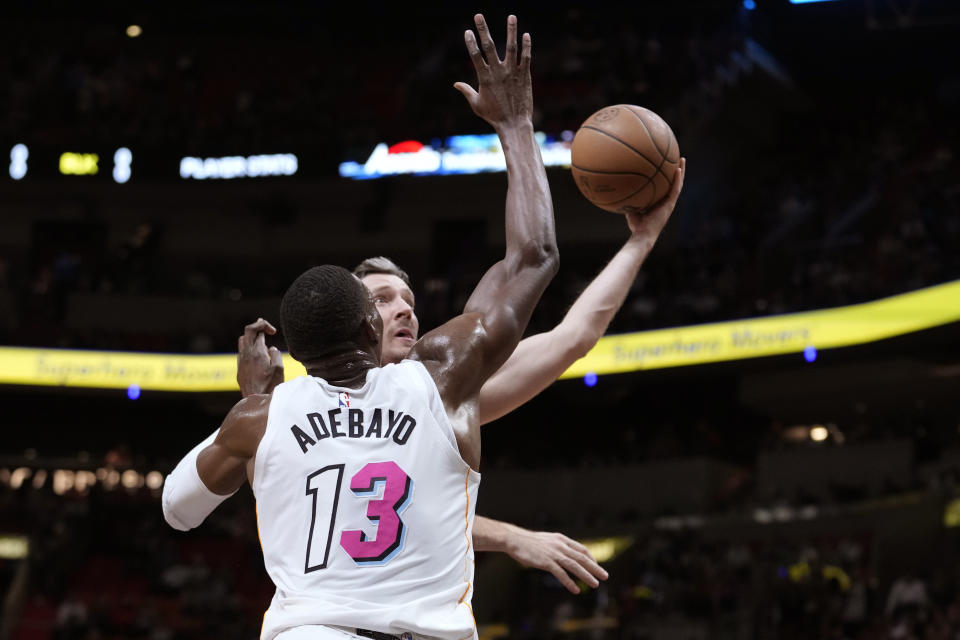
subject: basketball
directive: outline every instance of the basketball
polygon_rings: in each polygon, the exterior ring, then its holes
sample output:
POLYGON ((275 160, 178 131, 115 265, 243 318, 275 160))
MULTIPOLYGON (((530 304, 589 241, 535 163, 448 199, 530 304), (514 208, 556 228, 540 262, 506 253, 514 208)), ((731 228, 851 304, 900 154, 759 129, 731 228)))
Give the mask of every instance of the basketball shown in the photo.
POLYGON ((668 124, 654 112, 639 106, 622 104, 607 107, 594 113, 581 125, 574 138, 571 151, 571 169, 575 182, 585 197, 596 206, 611 212, 625 214, 645 211, 669 193, 680 159, 679 147, 675 136, 668 124))

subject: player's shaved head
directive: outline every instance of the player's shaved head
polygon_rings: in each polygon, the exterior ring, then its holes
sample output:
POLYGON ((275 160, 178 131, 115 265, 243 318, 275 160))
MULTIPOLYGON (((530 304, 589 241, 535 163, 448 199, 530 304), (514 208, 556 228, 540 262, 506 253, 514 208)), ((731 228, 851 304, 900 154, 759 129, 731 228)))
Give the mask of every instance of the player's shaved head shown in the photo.
POLYGON ((366 343, 364 330, 372 308, 368 292, 358 278, 342 267, 331 265, 323 265, 309 269, 298 277, 289 287, 283 297, 280 311, 281 325, 291 356, 302 362, 321 358, 345 343, 366 343))

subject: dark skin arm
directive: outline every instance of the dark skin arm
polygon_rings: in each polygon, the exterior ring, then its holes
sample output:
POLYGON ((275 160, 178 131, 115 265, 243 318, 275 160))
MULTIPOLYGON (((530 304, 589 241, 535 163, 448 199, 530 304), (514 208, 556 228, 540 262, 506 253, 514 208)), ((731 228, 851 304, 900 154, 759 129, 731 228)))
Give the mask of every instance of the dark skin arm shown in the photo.
MULTIPOLYGON (((504 363, 517 344, 535 305, 558 266, 549 188, 539 151, 533 136, 530 67, 531 40, 525 33, 519 63, 517 59, 516 18, 508 18, 506 56, 501 62, 482 16, 475 17, 484 54, 472 32, 465 33, 465 41, 479 78, 479 92, 462 82, 455 85, 478 115, 495 127, 504 148, 508 169, 508 191, 506 209, 506 257, 486 274, 467 304, 464 315, 421 339, 411 356, 424 362, 436 381, 457 434, 459 448, 466 461, 476 469, 480 460, 479 417, 479 391, 484 381, 504 363)), ((567 571, 595 587, 608 576, 585 548, 561 534, 531 531, 477 516, 475 537, 478 547, 502 549, 523 564, 552 572, 570 592, 580 592, 567 571)), ((260 320, 248 326, 239 344, 238 381, 245 396, 249 392, 270 392, 282 379, 282 360, 273 366, 273 354, 266 351, 262 333, 276 333, 267 322, 260 320), (257 371, 244 374, 245 365, 257 371), (271 368, 278 372, 276 378, 268 374, 271 368)))
POLYGON ((253 394, 239 401, 230 411, 226 417, 214 442, 200 453, 197 459, 197 468, 199 476, 208 489, 219 495, 228 495, 239 489, 246 482, 253 483, 253 464, 257 448, 265 431, 271 396, 263 394, 253 394))
POLYGON ((198 474, 208 489, 219 495, 230 495, 245 482, 253 480, 253 461, 257 448, 265 430, 272 389, 283 381, 283 366, 281 353, 274 347, 266 348, 265 335, 274 335, 277 331, 267 320, 260 319, 245 326, 243 335, 238 338, 238 357, 237 380, 244 398, 233 407, 224 420, 214 442, 200 453, 197 459, 198 474))
MULTIPOLYGON (((479 93, 461 82, 456 85, 476 113, 489 122, 500 136, 506 157, 509 182, 506 207, 506 256, 486 273, 469 300, 463 314, 426 335, 414 348, 411 357, 422 361, 436 382, 456 433, 462 456, 474 469, 480 464, 478 396, 484 381, 499 368, 516 347, 537 302, 558 268, 552 204, 545 171, 533 133, 530 73, 530 36, 524 33, 522 53, 517 61, 516 18, 508 18, 508 38, 505 60, 500 60, 482 15, 475 18, 486 62, 472 32, 468 31, 464 38, 478 75, 479 93)), ((244 481, 253 481, 253 460, 266 426, 270 395, 250 395, 235 405, 226 418, 214 443, 200 453, 197 466, 201 479, 211 491, 223 495, 236 491, 244 481)))
POLYGON ((516 347, 537 303, 559 266, 549 185, 532 126, 532 93, 530 76, 531 42, 529 34, 524 34, 518 61, 516 17, 508 17, 505 57, 500 60, 483 16, 478 14, 475 18, 480 43, 471 31, 465 32, 465 42, 478 76, 479 92, 461 82, 454 85, 466 98, 474 112, 493 126, 501 140, 507 163, 508 187, 506 206, 506 253, 504 258, 488 270, 468 300, 463 314, 424 336, 414 347, 410 357, 422 361, 436 382, 457 436, 461 455, 474 469, 479 466, 480 452, 478 397, 483 383, 503 364, 516 347))
MULTIPOLYGON (((586 547, 560 533, 528 530, 509 523, 476 515, 473 529, 473 541, 476 551, 495 551, 505 553, 525 567, 534 567, 551 573, 573 594, 581 592, 574 577, 593 587, 599 586, 599 580, 607 579, 607 573, 595 560, 586 547)), ((267 349, 263 335, 274 335, 276 330, 269 322, 261 318, 247 325, 238 343, 238 366, 237 379, 244 396, 259 393, 271 393, 274 387, 283 381, 283 361, 275 362, 272 356, 274 348, 267 349)), ((488 380, 481 393, 481 411, 487 398, 488 380)), ((511 355, 509 363, 499 370, 495 377, 500 378, 503 371, 516 357, 511 355)))

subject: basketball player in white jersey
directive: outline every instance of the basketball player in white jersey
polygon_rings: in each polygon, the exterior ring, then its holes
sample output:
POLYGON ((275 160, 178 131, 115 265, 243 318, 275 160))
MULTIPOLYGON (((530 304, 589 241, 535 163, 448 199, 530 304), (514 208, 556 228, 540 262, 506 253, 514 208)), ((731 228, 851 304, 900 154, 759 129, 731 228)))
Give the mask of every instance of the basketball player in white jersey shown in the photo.
MULTIPOLYGON (((482 387, 479 402, 479 421, 485 424, 505 415, 531 399, 556 380, 565 370, 594 346, 620 308, 640 268, 673 212, 683 185, 686 159, 682 159, 670 193, 660 204, 641 214, 634 213, 625 215, 631 235, 614 257, 576 300, 560 324, 550 331, 525 338, 506 362, 482 387)), ((474 550, 505 552, 522 565, 550 572, 572 593, 580 593, 575 577, 594 588, 608 575, 583 545, 560 533, 527 530, 512 524, 476 515, 473 531, 474 550)), ((415 311, 415 302, 408 274, 389 259, 377 257, 365 260, 352 271, 370 289, 384 326, 381 363, 400 363, 418 338, 419 325, 415 311)), ((276 328, 262 318, 246 326, 238 342, 238 381, 242 394, 267 393, 284 380, 283 362, 279 349, 266 347, 265 336, 276 334, 276 328)))
MULTIPOLYGON (((531 399, 556 380, 565 370, 594 346, 620 308, 640 268, 672 214, 682 189, 685 173, 685 158, 681 160, 670 194, 647 212, 625 215, 631 235, 613 258, 576 300, 560 324, 550 331, 525 338, 503 366, 483 386, 480 396, 479 421, 485 424, 505 415, 531 399)), ((592 587, 597 587, 608 575, 583 545, 560 533, 533 531, 478 515, 472 532, 475 550, 505 552, 522 565, 550 572, 572 593, 580 592, 574 577, 592 587)), ((372 293, 384 325, 382 363, 398 363, 404 359, 417 338, 419 328, 410 280, 405 271, 387 258, 379 257, 365 260, 353 270, 372 293)), ((276 328, 262 318, 246 326, 238 342, 238 381, 242 394, 267 393, 284 380, 282 356, 274 346, 267 350, 263 336, 276 334, 276 328)))
POLYGON ((309 375, 278 385, 271 395, 248 395, 231 410, 212 442, 186 458, 167 479, 163 502, 166 520, 181 529, 198 525, 220 502, 249 480, 257 500, 258 522, 267 570, 278 589, 264 619, 261 638, 289 640, 361 637, 463 640, 477 637, 470 606, 474 555, 470 540, 480 463, 479 396, 483 384, 515 350, 533 309, 558 267, 552 207, 546 175, 533 133, 529 34, 524 34, 518 57, 515 17, 508 17, 506 57, 501 62, 482 16, 475 16, 483 55, 471 30, 464 37, 479 78, 479 92, 460 82, 458 86, 476 113, 492 125, 502 141, 507 161, 506 256, 483 276, 461 315, 423 337, 412 348, 407 361, 380 367, 383 324, 373 300, 359 279, 342 268, 325 265, 302 274, 285 293, 281 308, 281 322, 291 354, 303 363, 309 375))

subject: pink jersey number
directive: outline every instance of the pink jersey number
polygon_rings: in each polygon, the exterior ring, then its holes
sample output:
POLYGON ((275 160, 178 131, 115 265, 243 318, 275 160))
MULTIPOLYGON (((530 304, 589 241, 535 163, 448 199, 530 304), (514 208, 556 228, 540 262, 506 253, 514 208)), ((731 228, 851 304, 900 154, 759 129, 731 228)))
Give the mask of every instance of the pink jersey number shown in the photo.
POLYGON ((350 487, 354 494, 361 498, 374 497, 383 492, 379 499, 370 499, 365 516, 378 526, 375 537, 369 540, 362 530, 344 530, 341 534, 340 544, 355 562, 362 565, 377 565, 384 564, 397 554, 403 547, 405 535, 405 525, 398 515, 409 503, 413 485, 411 479, 395 462, 367 463, 351 480, 350 487))

